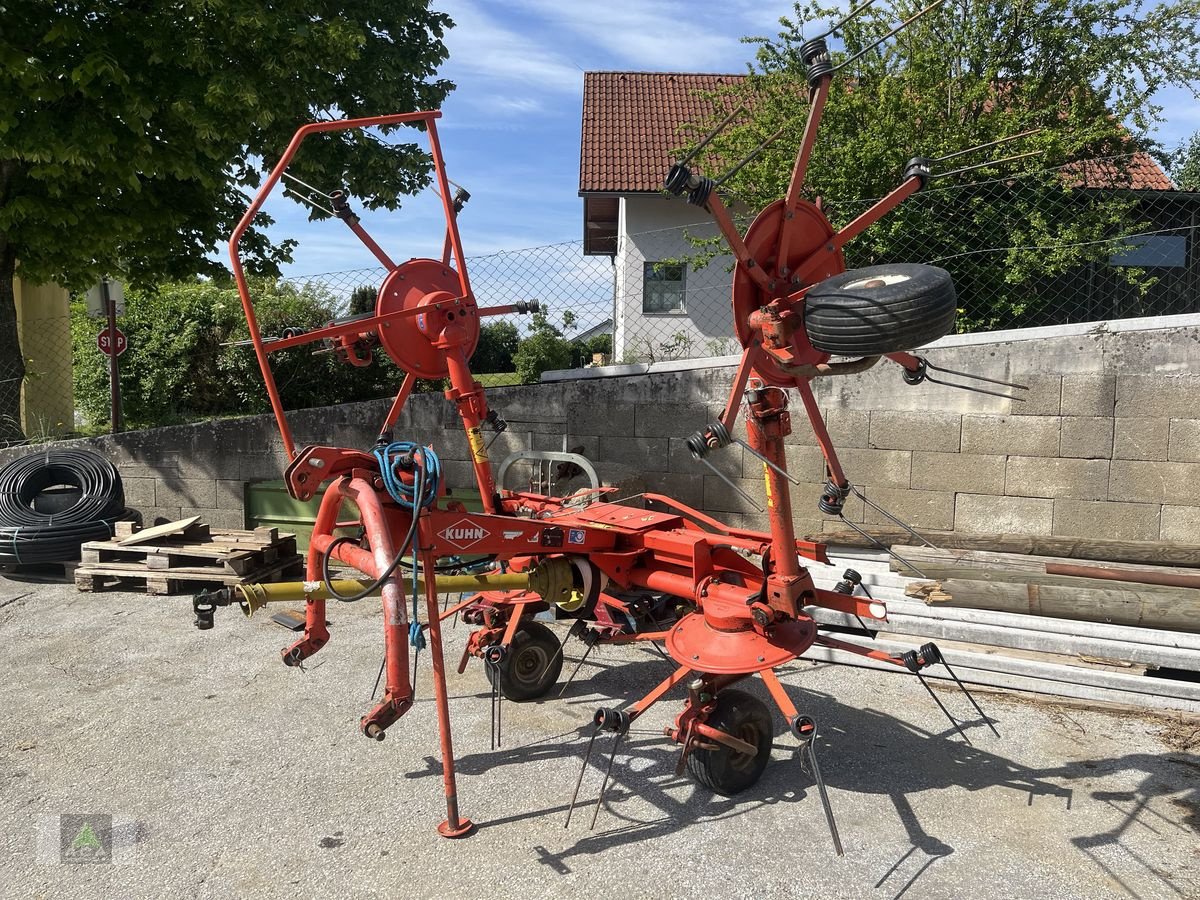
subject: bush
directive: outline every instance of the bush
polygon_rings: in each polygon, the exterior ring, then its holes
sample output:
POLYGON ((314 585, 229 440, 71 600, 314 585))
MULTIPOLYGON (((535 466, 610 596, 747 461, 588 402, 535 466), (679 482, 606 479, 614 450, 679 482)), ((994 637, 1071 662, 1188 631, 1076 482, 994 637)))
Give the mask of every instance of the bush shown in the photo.
MULTIPOLYGON (((125 315, 118 322, 128 339, 128 350, 121 358, 121 383, 125 420, 131 427, 154 427, 219 416, 252 414, 270 411, 269 401, 252 346, 229 344, 249 338, 238 292, 232 285, 200 280, 165 284, 153 290, 128 290, 125 315)), ((300 408, 386 396, 395 392, 402 373, 380 352, 371 366, 359 369, 338 361, 334 354, 313 355, 314 344, 271 354, 275 379, 286 408, 300 408)), ((335 299, 322 289, 262 279, 250 283, 261 334, 277 336, 284 327, 314 328, 335 317, 335 299)), ((95 348, 95 322, 87 318, 80 303, 71 310, 76 404, 91 425, 102 425, 110 420, 107 359, 95 348)))

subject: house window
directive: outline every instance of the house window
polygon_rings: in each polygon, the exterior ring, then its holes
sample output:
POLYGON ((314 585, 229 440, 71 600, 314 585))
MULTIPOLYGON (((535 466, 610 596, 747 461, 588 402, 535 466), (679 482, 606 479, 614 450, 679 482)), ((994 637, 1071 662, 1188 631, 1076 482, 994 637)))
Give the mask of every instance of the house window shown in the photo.
POLYGON ((1187 238, 1183 235, 1148 235, 1128 238, 1124 242, 1124 248, 1110 257, 1110 266, 1161 267, 1181 268, 1187 266, 1187 238))
POLYGON ((665 314, 685 312, 685 297, 686 265, 682 264, 655 262, 645 262, 643 282, 643 314, 665 314))

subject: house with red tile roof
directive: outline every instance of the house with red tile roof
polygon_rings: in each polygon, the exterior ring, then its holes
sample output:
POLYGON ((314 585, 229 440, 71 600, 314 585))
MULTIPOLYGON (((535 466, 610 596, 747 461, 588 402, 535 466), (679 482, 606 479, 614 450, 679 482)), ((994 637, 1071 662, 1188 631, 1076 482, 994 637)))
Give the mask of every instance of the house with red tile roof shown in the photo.
MULTIPOLYGON (((745 80, 745 75, 726 74, 599 71, 584 73, 579 192, 584 202, 584 254, 611 256, 614 263, 614 361, 652 361, 666 358, 710 356, 734 351, 729 317, 730 257, 720 257, 698 269, 682 259, 696 251, 685 235, 704 237, 716 233, 707 212, 664 195, 662 184, 681 147, 695 141, 681 127, 707 120, 711 113, 710 93, 745 80)), ((1124 169, 1105 161, 1086 161, 1070 171, 1088 188, 1130 190, 1139 194, 1178 196, 1170 179, 1150 155, 1139 151, 1124 169)), ((1173 268, 1186 256, 1186 239, 1175 234, 1148 240, 1113 258, 1112 265, 1154 265, 1173 268)))

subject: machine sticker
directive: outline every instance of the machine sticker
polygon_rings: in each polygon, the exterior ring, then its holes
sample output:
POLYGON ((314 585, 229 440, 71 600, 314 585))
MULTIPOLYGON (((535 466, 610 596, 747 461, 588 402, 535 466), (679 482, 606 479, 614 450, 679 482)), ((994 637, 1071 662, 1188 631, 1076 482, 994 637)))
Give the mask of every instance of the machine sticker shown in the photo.
MULTIPOLYGON (((510 541, 522 536, 523 532, 519 530, 503 531, 503 539, 510 541)), ((534 539, 536 541, 536 535, 534 539)))
POLYGON ((763 467, 764 477, 766 492, 766 503, 768 508, 774 508, 774 503, 771 485, 771 474, 770 470, 764 462, 763 467))
POLYGON ((568 533, 568 541, 572 544, 585 544, 586 532, 581 529, 570 529, 568 533))
POLYGON ((460 549, 465 550, 490 536, 490 532, 479 524, 468 519, 463 519, 441 531, 438 536, 460 549))
POLYGON ((488 461, 488 455, 484 440, 480 428, 476 426, 467 430, 468 441, 471 449, 474 462, 480 463, 488 461))
POLYGON ((547 527, 542 530, 541 535, 541 543, 543 547, 558 548, 563 547, 564 541, 563 529, 556 527, 547 527))

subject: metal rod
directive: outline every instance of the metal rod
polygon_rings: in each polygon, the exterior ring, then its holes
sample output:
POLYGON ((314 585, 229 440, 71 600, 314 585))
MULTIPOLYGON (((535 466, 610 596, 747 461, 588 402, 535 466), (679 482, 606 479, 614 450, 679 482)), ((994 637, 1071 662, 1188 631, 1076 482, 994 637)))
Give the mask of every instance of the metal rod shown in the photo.
POLYGON ((945 2, 945 0, 933 0, 935 1, 903 22, 891 31, 851 57, 838 64, 832 71, 836 72, 848 65, 872 50, 880 44, 889 39, 914 22, 945 2))
POLYGON ((963 372, 943 367, 935 364, 923 357, 919 357, 927 369, 993 384, 1010 387, 1023 390, 1029 390, 1029 386, 1013 382, 997 379, 990 378, 971 373, 963 372))
POLYGON ((1044 155, 1045 150, 1037 150, 998 159, 982 162, 944 172, 932 174, 931 178, 938 179, 960 174, 991 166, 995 166, 1035 156, 1044 155))
POLYGON ((625 735, 623 731, 617 734, 615 738, 596 803, 594 808, 589 830, 594 830, 596 823, 599 811, 601 807, 610 777, 616 753, 625 735))
POLYGON ((1045 130, 1039 127, 1030 129, 1020 133, 954 152, 940 157, 933 158, 929 161, 939 163, 978 151, 996 146, 1038 133, 1045 130))
POLYGON ((745 107, 743 104, 732 112, 705 137, 701 141, 697 146, 683 158, 676 163, 681 166, 685 166, 694 158, 739 115, 745 111, 745 107))
POLYGON ((300 185, 306 188, 310 191, 327 199, 332 199, 330 194, 324 192, 305 182, 299 178, 285 171, 283 177, 300 185))
POLYGON ((875 546, 912 569, 919 577, 926 578, 924 574, 920 569, 898 554, 889 546, 879 541, 873 536, 847 519, 843 513, 838 516, 843 523, 862 536, 873 543, 875 546))
POLYGON ((813 735, 807 742, 806 752, 813 777, 816 783, 835 849, 839 857, 844 855, 843 848, 833 812, 824 781, 822 777, 816 755, 815 744, 815 731, 813 735))
POLYGON ((726 476, 717 469, 703 457, 694 457, 706 466, 732 489, 751 505, 761 513, 765 513, 765 509, 753 498, 735 484, 726 476))
POLYGON ((865 0, 867 1, 854 8, 845 16, 834 25, 827 30, 811 40, 818 40, 829 36, 837 31, 848 22, 873 4, 874 0, 865 0))
POLYGON ((596 738, 602 728, 597 724, 594 729, 588 743, 587 748, 576 785, 569 804, 566 820, 564 823, 564 829, 569 827, 570 822, 574 807, 576 804, 582 782, 593 748, 596 738))
POLYGON ((998 739, 1000 736, 991 719, 983 711, 970 692, 962 682, 947 661, 942 657, 941 662, 958 686, 966 696, 983 720, 989 727, 998 739))
POLYGON ((763 463, 796 485, 804 484, 801 481, 778 466, 768 458, 756 450, 747 443, 739 439, 734 439, 731 443, 739 445, 763 463))
POLYGON ((866 504, 874 509, 899 526, 910 534, 917 538, 924 544, 932 549, 939 549, 909 525, 885 509, 868 498, 852 484, 849 484, 851 492, 866 504))
POLYGON ((332 210, 317 203, 310 198, 293 190, 289 187, 285 187, 282 193, 286 196, 290 196, 319 210, 332 217, 336 215, 332 210))
POLYGON ((972 743, 961 726, 951 713, 925 680, 919 671, 915 675, 926 690, 941 710, 951 722, 967 744, 972 743))
POLYGON ((1026 402, 1024 398, 1011 394, 1003 392, 951 382, 947 382, 927 375, 925 380, 931 383, 972 392, 985 394, 1011 400, 1015 402, 1026 402))
POLYGON ((596 645, 594 642, 587 645, 586 650, 560 691, 559 697, 560 699, 570 685, 589 655, 592 650, 596 645))
POLYGON ((714 181, 714 190, 720 188, 743 168, 754 160, 785 132, 787 126, 783 126, 777 131, 761 143, 737 164, 714 181))

